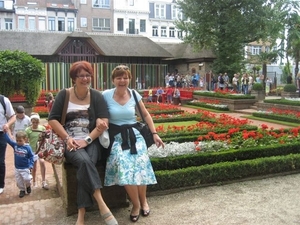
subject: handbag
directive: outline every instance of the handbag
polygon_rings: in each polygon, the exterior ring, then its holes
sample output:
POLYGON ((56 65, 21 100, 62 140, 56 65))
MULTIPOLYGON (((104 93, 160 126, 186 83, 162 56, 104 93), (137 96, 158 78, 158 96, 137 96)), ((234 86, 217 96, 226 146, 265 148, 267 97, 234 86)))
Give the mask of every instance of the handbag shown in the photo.
POLYGON ((148 148, 155 143, 154 140, 153 135, 148 125, 145 121, 143 114, 142 114, 140 106, 136 96, 135 90, 132 90, 133 96, 135 100, 140 116, 142 120, 142 122, 137 122, 137 127, 136 127, 140 132, 142 136, 143 136, 146 143, 147 147, 148 148))
MULTIPOLYGON (((39 158, 43 159, 48 162, 53 164, 57 164, 58 165, 63 163, 64 159, 65 143, 54 131, 51 127, 49 127, 39 135, 38 145, 38 149, 36 153, 37 154, 39 158)), ((69 98, 69 89, 66 89, 66 94, 63 111, 62 112, 61 123, 64 127, 65 122, 67 109, 69 98)))

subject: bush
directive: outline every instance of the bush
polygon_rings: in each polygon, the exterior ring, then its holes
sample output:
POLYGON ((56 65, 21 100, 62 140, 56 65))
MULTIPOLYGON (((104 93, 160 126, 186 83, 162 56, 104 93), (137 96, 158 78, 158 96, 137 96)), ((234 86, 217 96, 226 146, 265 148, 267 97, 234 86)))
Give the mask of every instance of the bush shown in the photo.
POLYGON ((260 83, 254 83, 252 87, 252 90, 259 91, 265 90, 264 89, 264 88, 262 84, 260 83))
POLYGON ((284 91, 287 92, 296 92, 297 88, 295 84, 286 84, 284 87, 284 91))

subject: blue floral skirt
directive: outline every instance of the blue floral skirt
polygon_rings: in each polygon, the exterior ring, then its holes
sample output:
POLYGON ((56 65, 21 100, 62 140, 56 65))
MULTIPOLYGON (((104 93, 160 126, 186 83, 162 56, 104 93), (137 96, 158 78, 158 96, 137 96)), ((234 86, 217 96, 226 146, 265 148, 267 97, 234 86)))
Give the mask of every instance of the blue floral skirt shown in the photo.
MULTIPOLYGON (((122 150, 121 146, 122 142, 121 134, 120 133, 115 136, 115 139, 111 149, 110 155, 107 160, 104 184, 106 186, 118 185, 122 186, 127 185, 143 185, 156 184, 157 182, 155 176, 148 154, 146 145, 144 139, 139 132, 134 127, 133 129, 136 136, 136 144, 137 154, 131 154, 130 149, 126 150, 122 150)), ((129 146, 131 142, 128 140, 129 146)))

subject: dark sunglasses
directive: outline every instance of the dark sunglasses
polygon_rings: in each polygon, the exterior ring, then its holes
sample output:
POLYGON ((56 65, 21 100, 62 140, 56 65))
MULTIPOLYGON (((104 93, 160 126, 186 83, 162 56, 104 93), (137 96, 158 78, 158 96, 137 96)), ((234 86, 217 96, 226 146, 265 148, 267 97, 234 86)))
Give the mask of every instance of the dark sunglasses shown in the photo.
POLYGON ((119 70, 128 70, 130 69, 126 66, 118 66, 114 69, 119 70))

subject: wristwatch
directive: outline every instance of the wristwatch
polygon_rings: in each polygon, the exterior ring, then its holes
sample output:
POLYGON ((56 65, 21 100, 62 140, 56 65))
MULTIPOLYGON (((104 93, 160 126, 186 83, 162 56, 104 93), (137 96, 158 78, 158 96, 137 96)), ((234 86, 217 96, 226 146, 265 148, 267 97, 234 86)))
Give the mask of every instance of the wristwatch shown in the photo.
POLYGON ((84 140, 88 143, 86 144, 91 144, 92 142, 92 138, 89 136, 87 136, 84 140))

